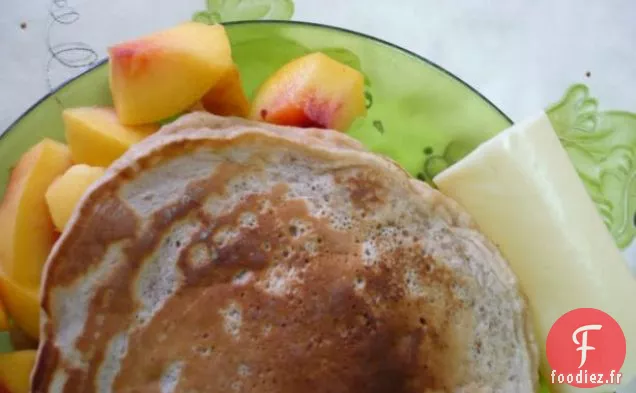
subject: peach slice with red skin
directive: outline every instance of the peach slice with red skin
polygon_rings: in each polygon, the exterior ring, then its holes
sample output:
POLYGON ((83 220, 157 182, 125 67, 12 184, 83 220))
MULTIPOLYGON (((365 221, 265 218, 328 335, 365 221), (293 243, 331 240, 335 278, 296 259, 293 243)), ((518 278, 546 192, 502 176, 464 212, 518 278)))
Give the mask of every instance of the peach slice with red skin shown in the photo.
POLYGON ((223 26, 219 25, 212 26, 195 22, 189 22, 131 41, 122 43, 109 48, 110 62, 110 86, 114 104, 120 121, 126 125, 135 125, 156 122, 185 111, 204 95, 233 65, 229 40, 223 26))
POLYGON ((318 52, 296 59, 283 66, 260 87, 252 104, 250 118, 275 124, 303 127, 329 128, 344 131, 348 129, 355 119, 366 114, 364 91, 364 77, 360 72, 333 59, 322 53, 318 52))

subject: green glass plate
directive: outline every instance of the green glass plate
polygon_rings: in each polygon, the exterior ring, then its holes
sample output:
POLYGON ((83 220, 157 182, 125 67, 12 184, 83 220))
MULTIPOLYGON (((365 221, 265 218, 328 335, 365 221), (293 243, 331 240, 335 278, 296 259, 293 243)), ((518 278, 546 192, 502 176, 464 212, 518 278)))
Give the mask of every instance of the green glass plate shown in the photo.
MULTIPOLYGON (((472 88, 434 63, 386 42, 357 33, 325 26, 294 22, 251 21, 226 24, 232 45, 234 58, 240 69, 247 96, 252 96, 257 88, 265 79, 286 62, 309 52, 320 51, 363 72, 365 76, 368 116, 353 125, 350 134, 363 142, 373 151, 387 155, 399 162, 413 175, 428 180, 447 166, 458 160, 483 141, 509 126, 511 122, 502 112, 472 88)), ((0 136, 0 198, 4 192, 10 169, 25 151, 44 137, 64 141, 61 113, 63 109, 78 106, 111 105, 111 98, 108 86, 108 67, 105 61, 63 85, 39 101, 0 136)), ((10 349, 6 336, 0 336, 0 352, 10 349)))
MULTIPOLYGON (((314 51, 321 51, 338 60, 362 71, 365 75, 368 116, 353 125, 350 134, 363 142, 373 151, 387 155, 398 161, 413 175, 428 180, 451 163, 461 158, 481 142, 509 126, 511 122, 501 111, 471 87, 437 65, 415 54, 386 42, 351 31, 307 23, 266 21, 250 21, 225 24, 232 44, 233 56, 241 71, 245 91, 251 97, 259 85, 278 68, 292 59, 314 51)), ((62 109, 77 106, 108 105, 112 103, 108 85, 106 61, 66 83, 34 105, 0 137, 0 197, 4 193, 9 169, 24 151, 44 137, 63 140, 62 109)))

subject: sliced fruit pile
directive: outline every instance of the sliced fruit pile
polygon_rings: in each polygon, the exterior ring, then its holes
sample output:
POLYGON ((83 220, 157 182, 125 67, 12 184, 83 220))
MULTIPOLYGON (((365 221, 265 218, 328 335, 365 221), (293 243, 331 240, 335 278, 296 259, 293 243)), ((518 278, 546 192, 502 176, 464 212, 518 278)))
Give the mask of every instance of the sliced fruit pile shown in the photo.
POLYGON ((32 366, 39 333, 39 298, 42 270, 52 246, 71 218, 77 204, 90 186, 103 175, 106 168, 134 144, 157 131, 161 124, 188 111, 203 110, 222 116, 247 117, 276 124, 303 127, 329 128, 346 131, 355 119, 366 114, 362 74, 318 52, 291 61, 263 83, 251 105, 243 90, 239 69, 232 59, 229 40, 223 27, 190 22, 135 40, 110 47, 110 86, 114 107, 88 107, 67 109, 62 114, 64 120, 66 144, 45 138, 23 155, 12 171, 4 198, 0 205, 0 331, 9 331, 15 352, 0 355, 0 392, 22 393, 28 391, 30 370, 32 366))
POLYGON ((284 66, 261 85, 251 106, 243 90, 239 70, 232 60, 230 44, 224 28, 220 25, 212 26, 191 22, 110 48, 110 86, 118 121, 125 126, 149 126, 196 108, 205 110, 218 115, 246 117, 277 124, 304 127, 331 128, 345 132, 356 118, 366 113, 364 93, 364 77, 359 71, 340 63, 321 53, 313 53, 294 60, 284 66))

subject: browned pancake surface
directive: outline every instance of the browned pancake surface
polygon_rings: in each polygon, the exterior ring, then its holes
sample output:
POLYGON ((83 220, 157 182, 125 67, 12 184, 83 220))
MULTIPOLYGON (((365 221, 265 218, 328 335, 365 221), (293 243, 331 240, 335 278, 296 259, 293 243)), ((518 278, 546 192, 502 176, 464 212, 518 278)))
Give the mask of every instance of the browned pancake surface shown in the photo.
POLYGON ((44 299, 44 338, 34 379, 35 392, 318 392, 432 392, 513 389, 530 392, 536 377, 533 343, 526 328, 526 311, 515 280, 496 251, 440 194, 418 188, 396 167, 367 153, 357 153, 325 143, 310 147, 292 139, 253 131, 236 132, 215 138, 204 130, 169 134, 127 155, 90 193, 49 260, 44 299))

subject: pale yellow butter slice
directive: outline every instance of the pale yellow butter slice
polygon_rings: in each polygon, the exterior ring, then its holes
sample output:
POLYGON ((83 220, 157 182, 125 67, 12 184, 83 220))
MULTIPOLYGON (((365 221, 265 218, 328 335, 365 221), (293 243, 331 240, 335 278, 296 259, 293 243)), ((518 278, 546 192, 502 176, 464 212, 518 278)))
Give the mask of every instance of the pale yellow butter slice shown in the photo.
MULTIPOLYGON (((545 341, 550 328, 559 317, 572 309, 586 307, 598 308, 613 316, 620 324, 627 339, 627 358, 622 369, 624 384, 636 375, 636 282, 579 178, 545 113, 517 124, 486 142, 462 160, 438 175, 434 181, 442 192, 459 202, 474 218, 483 231, 500 249, 511 265, 529 299, 542 358, 544 372, 548 371, 545 356, 545 341)), ((556 385, 551 388, 556 392, 577 392, 581 391, 566 385, 556 385)), ((608 392, 610 385, 587 391, 608 392)))

